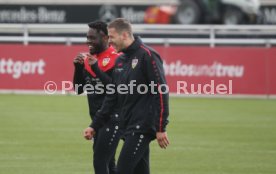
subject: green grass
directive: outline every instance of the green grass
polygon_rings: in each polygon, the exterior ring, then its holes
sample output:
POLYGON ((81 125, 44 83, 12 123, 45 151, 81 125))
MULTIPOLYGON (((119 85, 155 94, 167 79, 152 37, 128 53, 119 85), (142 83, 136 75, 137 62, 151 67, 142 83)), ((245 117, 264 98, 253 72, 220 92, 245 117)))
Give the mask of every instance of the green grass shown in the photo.
MULTIPOLYGON (((180 98, 170 98, 170 123, 167 129, 171 143, 167 150, 160 149, 155 141, 151 145, 151 174, 276 174, 276 100, 220 99, 180 98)), ((82 139, 82 131, 89 123, 86 97, 66 96, 10 95, 0 95, 0 174, 92 174, 92 152, 91 143, 82 139)))

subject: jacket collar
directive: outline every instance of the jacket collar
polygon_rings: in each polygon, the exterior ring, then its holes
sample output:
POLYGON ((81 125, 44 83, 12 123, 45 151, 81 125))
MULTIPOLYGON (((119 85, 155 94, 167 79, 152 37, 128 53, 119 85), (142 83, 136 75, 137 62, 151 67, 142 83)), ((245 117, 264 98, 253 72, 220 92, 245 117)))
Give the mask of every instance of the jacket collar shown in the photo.
POLYGON ((108 55, 114 51, 116 50, 111 46, 110 45, 107 49, 102 52, 98 54, 96 54, 97 58, 102 58, 108 55))
POLYGON ((122 52, 128 56, 132 54, 139 48, 142 43, 141 39, 140 38, 140 37, 135 36, 134 38, 134 42, 128 47, 122 50, 122 52))

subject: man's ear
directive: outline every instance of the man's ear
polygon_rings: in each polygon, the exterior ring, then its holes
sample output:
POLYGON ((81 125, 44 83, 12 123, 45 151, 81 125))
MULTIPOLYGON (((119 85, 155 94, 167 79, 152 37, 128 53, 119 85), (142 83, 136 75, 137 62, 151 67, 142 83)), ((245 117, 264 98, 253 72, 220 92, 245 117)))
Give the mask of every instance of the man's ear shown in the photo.
POLYGON ((126 40, 129 36, 128 37, 128 32, 124 31, 122 33, 123 40, 126 40))
POLYGON ((109 36, 108 35, 104 35, 104 37, 103 37, 105 41, 108 41, 109 40, 109 36))
POLYGON ((102 38, 103 41, 107 43, 109 39, 109 36, 105 35, 103 35, 102 38))

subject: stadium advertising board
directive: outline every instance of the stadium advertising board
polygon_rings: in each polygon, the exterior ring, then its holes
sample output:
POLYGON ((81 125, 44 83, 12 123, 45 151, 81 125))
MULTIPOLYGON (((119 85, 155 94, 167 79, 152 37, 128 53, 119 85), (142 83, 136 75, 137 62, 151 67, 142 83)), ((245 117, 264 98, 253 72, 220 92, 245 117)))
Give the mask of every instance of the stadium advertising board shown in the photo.
POLYGON ((108 22, 118 17, 122 17, 128 19, 132 23, 138 24, 141 23, 171 23, 169 15, 165 13, 155 6, 143 5, 0 5, 0 23, 87 23, 96 20, 100 20, 108 22))
MULTIPOLYGON (((268 68, 265 62, 272 58, 267 55, 268 51, 263 48, 252 48, 230 47, 213 48, 205 47, 189 47, 175 46, 170 48, 156 47, 156 49, 163 53, 164 65, 168 81, 171 91, 177 91, 177 85, 176 81, 186 81, 189 94, 196 85, 196 89, 198 85, 210 84, 213 80, 215 86, 221 84, 228 86, 230 82, 233 88, 232 89, 232 94, 262 94, 271 93, 267 89, 267 79, 266 79, 268 68)), ((269 80, 273 82, 273 79, 269 80)))
MULTIPOLYGON (((276 48, 230 47, 221 47, 217 48, 201 47, 169 46, 171 47, 153 46, 160 54, 164 60, 164 67, 169 87, 171 93, 188 94, 201 94, 200 88, 204 88, 212 94, 216 94, 216 91, 212 92, 211 87, 219 88, 227 93, 234 94, 259 95, 276 94, 276 80, 275 76, 276 72, 274 65, 276 65, 276 48)), ((26 46, 18 44, 0 44, 0 90, 34 90, 43 91, 46 83, 51 81, 56 83, 57 90, 62 90, 65 86, 66 90, 72 91, 72 86, 68 83, 62 83, 72 81, 74 68, 72 63, 73 59, 79 52, 83 52, 87 49, 85 45, 76 45, 72 46, 58 45, 30 45, 26 46)))
MULTIPOLYGON (((136 24, 147 23, 159 24, 180 23, 175 20, 175 14, 173 6, 168 6, 165 8, 163 8, 167 6, 145 5, 79 5, 22 5, 19 4, 15 5, 0 5, 0 23, 87 23, 91 21, 98 20, 102 20, 108 22, 118 17, 122 17, 128 19, 132 23, 136 24)), ((257 22, 257 23, 262 24, 276 24, 276 6, 272 5, 261 6, 257 22)), ((203 23, 213 23, 210 21, 206 21, 203 23)))
POLYGON ((274 24, 275 26, 276 22, 276 6, 269 5, 271 6, 262 6, 261 10, 260 11, 260 23, 263 24, 274 24))

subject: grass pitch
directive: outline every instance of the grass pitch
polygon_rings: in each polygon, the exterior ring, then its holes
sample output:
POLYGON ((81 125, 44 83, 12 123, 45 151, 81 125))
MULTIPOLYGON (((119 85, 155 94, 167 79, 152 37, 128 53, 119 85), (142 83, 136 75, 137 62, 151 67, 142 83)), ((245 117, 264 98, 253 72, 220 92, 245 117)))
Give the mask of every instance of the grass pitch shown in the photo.
MULTIPOLYGON (((151 174, 276 174, 276 100, 232 99, 211 99, 189 98, 170 98, 170 123, 167 129, 171 143, 167 150, 160 149, 155 141, 151 145, 151 174)), ((88 114, 87 101, 86 97, 66 96, 15 95, 0 95, 0 174, 93 174, 92 159, 92 144, 82 138, 82 131, 90 123, 88 114)))

